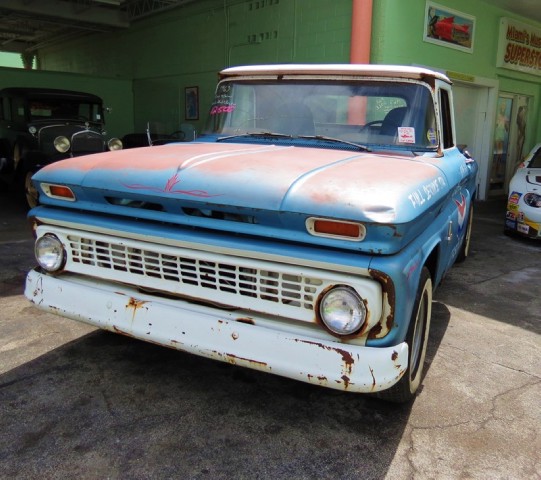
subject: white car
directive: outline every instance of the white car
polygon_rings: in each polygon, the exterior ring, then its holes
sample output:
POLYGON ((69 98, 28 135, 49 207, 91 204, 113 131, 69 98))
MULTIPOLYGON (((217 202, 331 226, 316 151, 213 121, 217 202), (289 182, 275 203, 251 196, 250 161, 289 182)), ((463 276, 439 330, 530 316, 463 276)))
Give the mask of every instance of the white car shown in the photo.
POLYGON ((541 238, 541 143, 538 143, 531 151, 526 158, 520 165, 512 178, 510 183, 505 225, 505 233, 517 233, 524 236, 532 238, 541 238))

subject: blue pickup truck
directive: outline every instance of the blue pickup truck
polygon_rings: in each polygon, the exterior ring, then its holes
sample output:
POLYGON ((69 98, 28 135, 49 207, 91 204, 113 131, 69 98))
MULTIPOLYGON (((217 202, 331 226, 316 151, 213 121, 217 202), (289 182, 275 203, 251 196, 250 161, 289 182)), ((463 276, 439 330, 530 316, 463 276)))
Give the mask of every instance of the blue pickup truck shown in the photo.
POLYGON ((451 83, 445 75, 422 68, 370 65, 262 65, 225 69, 220 74, 206 129, 196 141, 124 150, 68 159, 43 168, 32 177, 41 204, 29 213, 35 229, 37 267, 27 275, 25 295, 38 308, 115 332, 198 355, 334 389, 373 394, 390 401, 405 402, 413 398, 421 382, 430 325, 433 291, 454 263, 468 257, 477 171, 476 161, 456 146, 451 83))

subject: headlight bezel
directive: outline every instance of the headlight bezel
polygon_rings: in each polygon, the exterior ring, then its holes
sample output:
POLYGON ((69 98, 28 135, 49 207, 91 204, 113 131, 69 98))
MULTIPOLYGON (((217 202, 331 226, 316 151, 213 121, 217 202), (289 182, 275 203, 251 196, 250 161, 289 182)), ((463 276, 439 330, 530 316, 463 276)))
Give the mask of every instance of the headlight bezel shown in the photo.
POLYGON ((323 293, 318 300, 317 309, 318 318, 323 326, 333 334, 343 337, 351 336, 357 334, 367 322, 368 318, 368 310, 366 302, 360 294, 354 288, 347 285, 335 285, 323 293), (332 312, 328 309, 337 308, 339 309, 332 312), (333 306, 334 301, 339 303, 333 306), (340 309, 345 306, 348 308, 340 309), (339 305, 341 299, 342 305, 339 305))
POLYGON ((40 267, 44 270, 50 273, 54 273, 63 270, 66 262, 66 252, 63 244, 57 236, 53 234, 48 233, 35 240, 34 251, 35 257, 40 267))

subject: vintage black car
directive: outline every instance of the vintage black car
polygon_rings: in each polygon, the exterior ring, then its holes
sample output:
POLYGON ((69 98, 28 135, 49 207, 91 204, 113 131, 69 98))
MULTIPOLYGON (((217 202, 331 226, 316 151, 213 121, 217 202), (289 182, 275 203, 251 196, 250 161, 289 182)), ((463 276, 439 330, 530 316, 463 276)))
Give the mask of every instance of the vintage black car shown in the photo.
POLYGON ((42 167, 56 161, 67 158, 122 148, 122 142, 116 138, 107 139, 104 129, 104 109, 102 99, 95 95, 82 92, 54 89, 13 87, 0 90, 0 177, 22 194, 31 208, 37 204, 37 194, 30 180, 33 174, 42 167))

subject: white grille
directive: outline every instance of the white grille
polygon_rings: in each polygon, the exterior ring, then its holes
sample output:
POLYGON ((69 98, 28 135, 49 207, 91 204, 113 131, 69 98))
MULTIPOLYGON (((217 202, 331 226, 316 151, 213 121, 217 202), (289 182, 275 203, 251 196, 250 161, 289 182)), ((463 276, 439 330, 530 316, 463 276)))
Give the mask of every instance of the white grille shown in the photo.
MULTIPOLYGON (((225 297, 216 298, 216 291, 222 292, 228 297, 229 295, 247 297, 265 302, 272 302, 312 311, 315 306, 317 294, 324 282, 321 278, 295 274, 275 268, 271 270, 243 265, 234 257, 213 261, 203 255, 197 256, 197 251, 186 250, 177 255, 144 248, 138 248, 119 243, 69 234, 67 238, 69 243, 71 262, 103 271, 109 272, 107 278, 116 278, 111 273, 117 271, 122 278, 126 273, 143 279, 159 279, 166 282, 173 282, 177 291, 179 285, 186 285, 191 291, 194 287, 200 292, 198 296, 203 299, 223 302, 225 297)), ((80 272, 86 272, 83 267, 80 272)))

